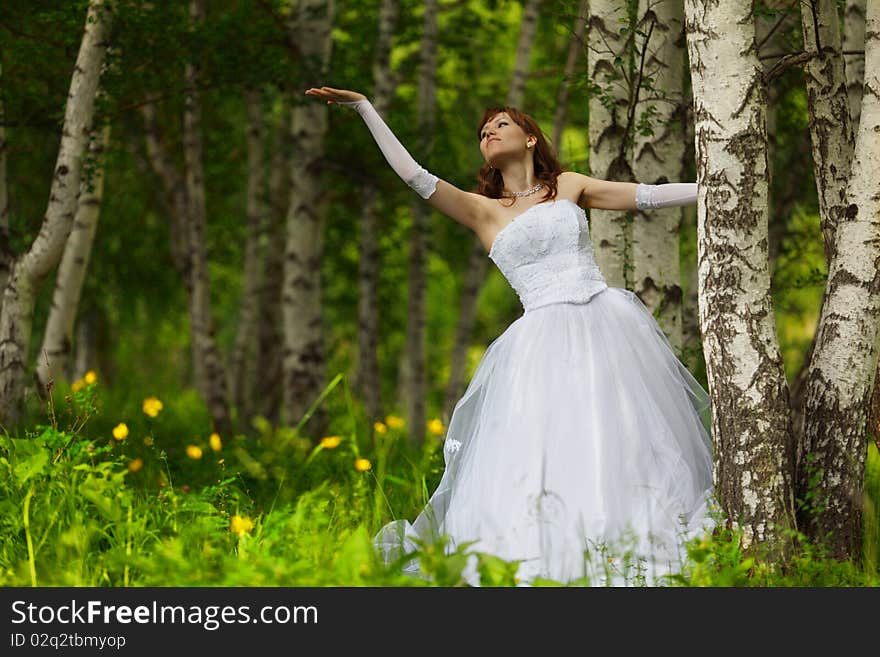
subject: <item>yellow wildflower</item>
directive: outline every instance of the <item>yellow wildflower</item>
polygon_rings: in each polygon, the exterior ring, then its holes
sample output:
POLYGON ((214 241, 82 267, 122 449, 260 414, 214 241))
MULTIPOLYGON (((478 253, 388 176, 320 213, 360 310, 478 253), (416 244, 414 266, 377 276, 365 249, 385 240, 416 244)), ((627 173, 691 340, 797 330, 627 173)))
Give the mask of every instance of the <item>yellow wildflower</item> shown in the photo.
POLYGON ((143 412, 150 417, 155 418, 163 408, 163 405, 161 401, 155 397, 149 397, 144 400, 142 406, 143 412))
POLYGON ((218 452, 222 449, 222 441, 218 433, 212 433, 209 438, 209 445, 213 451, 218 452))
POLYGON ((91 384, 96 382, 97 378, 96 373, 90 369, 84 376, 83 380, 87 384, 91 384))
POLYGON ((128 428, 125 423, 119 423, 112 431, 113 437, 118 440, 124 440, 129 434, 128 428))
POLYGON ((440 436, 444 434, 445 429, 442 423, 439 419, 435 418, 428 422, 426 426, 430 433, 436 436, 440 436))
POLYGON ((385 420, 388 427, 396 429, 401 428, 405 425, 405 421, 401 417, 394 415, 388 415, 385 420))
POLYGON ((388 429, 386 425, 380 421, 374 422, 374 430, 379 434, 386 434, 388 429))
POLYGON ((148 447, 153 445, 154 444, 154 440, 152 436, 148 436, 143 439, 143 444, 148 447))
POLYGON ((355 460, 355 469, 361 472, 364 472, 371 469, 371 464, 369 460, 364 458, 359 458, 355 460))
POLYGON ((133 473, 137 472, 143 468, 144 462, 142 458, 136 458, 128 463, 128 470, 133 473))
POLYGON ((230 530, 235 533, 241 536, 249 532, 253 529, 254 525, 253 521, 249 517, 236 514, 232 517, 230 525, 230 530))
POLYGON ((71 388, 72 392, 77 392, 83 388, 85 384, 82 380, 77 380, 71 384, 71 388))
POLYGON ((202 449, 195 445, 191 444, 186 446, 186 453, 189 458, 196 460, 201 458, 203 454, 202 449))
POLYGON ((328 436, 321 439, 320 446, 326 449, 331 449, 335 448, 339 446, 341 442, 341 436, 328 436))

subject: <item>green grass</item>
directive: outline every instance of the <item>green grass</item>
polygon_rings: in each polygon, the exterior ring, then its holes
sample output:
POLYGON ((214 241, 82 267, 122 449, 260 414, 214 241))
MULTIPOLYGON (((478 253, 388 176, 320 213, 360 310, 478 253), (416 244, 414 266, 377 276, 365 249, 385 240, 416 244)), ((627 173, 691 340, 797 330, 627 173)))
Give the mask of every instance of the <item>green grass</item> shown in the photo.
MULTIPOLYGON (((199 400, 192 394, 174 395, 155 418, 147 417, 139 407, 104 409, 100 381, 76 391, 57 390, 58 399, 70 398, 21 436, 0 436, 0 586, 463 586, 462 573, 468 558, 467 545, 448 555, 441 545, 425 546, 420 555, 424 577, 408 577, 381 562, 371 545, 375 532, 391 519, 416 517, 442 474, 442 436, 431 437, 418 451, 408 446, 404 428, 389 427, 372 445, 357 420, 344 382, 336 381, 344 395, 327 395, 337 421, 339 444, 320 447, 319 439, 257 421, 252 435, 221 436, 222 445, 212 448, 199 400), (129 432, 122 440, 112 437, 112 429, 124 420, 129 432), (201 458, 186 454, 186 445, 199 446, 201 458), (356 469, 355 459, 368 459, 369 470, 356 469)), ((670 586, 876 586, 880 519, 880 458, 873 443, 869 449, 865 498, 866 537, 861 563, 828 560, 820 549, 803 542, 787 564, 779 564, 742 551, 737 536, 726 530, 690 543, 685 574, 669 580, 670 586)), ((478 555, 482 582, 496 586, 515 586, 516 565, 488 555, 478 555)))

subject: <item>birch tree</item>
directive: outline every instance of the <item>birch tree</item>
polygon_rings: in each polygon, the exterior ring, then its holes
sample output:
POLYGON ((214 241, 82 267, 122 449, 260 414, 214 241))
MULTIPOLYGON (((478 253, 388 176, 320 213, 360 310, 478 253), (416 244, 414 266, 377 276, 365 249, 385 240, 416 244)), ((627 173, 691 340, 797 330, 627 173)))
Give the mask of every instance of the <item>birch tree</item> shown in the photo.
POLYGON ((41 387, 45 388, 49 381, 65 377, 73 341, 74 324, 96 232, 103 194, 104 172, 104 153, 109 143, 111 127, 108 123, 99 129, 90 129, 89 146, 90 156, 94 163, 94 176, 93 180, 83 179, 74 220, 57 273, 53 297, 40 351, 37 357, 36 375, 41 387))
POLYGON ((7 241, 6 261, 10 263, 0 316, 0 422, 6 425, 17 423, 21 416, 25 382, 26 360, 31 333, 36 294, 48 275, 58 264, 71 229, 76 207, 88 131, 93 119, 96 93, 107 46, 107 38, 112 15, 104 0, 90 0, 83 35, 73 71, 66 105, 61 139, 50 189, 48 205, 39 234, 26 252, 16 257, 9 252, 7 241))
POLYGON ((282 348, 284 341, 281 314, 284 273, 285 223, 290 196, 290 183, 291 155, 290 108, 283 102, 274 128, 276 135, 271 157, 271 172, 269 178, 269 205, 265 235, 265 256, 263 265, 262 282, 259 292, 257 341, 255 370, 260 374, 255 381, 254 396, 254 411, 274 423, 279 421, 283 387, 282 362, 282 348))
MULTIPOLYGON (((196 382, 210 413, 215 431, 224 432, 230 430, 227 384, 225 368, 216 344, 214 320, 212 316, 206 242, 206 217, 201 122, 202 118, 200 92, 198 88, 199 63, 191 59, 185 64, 185 80, 186 86, 183 125, 183 143, 187 208, 186 221, 186 241, 188 256, 189 275, 192 287, 190 302, 190 323, 194 369, 196 382)), ((195 27, 204 22, 205 9, 204 0, 190 0, 190 19, 195 27)))
MULTIPOLYGON (((299 423, 323 389, 325 357, 323 348, 322 325, 321 267, 323 243, 323 214, 318 166, 324 155, 324 138, 327 128, 327 109, 324 104, 306 103, 297 97, 291 116, 292 150, 290 200, 287 216, 282 297, 282 316, 284 336, 283 371, 283 405, 286 424, 299 423)), ((291 11, 290 34, 303 56, 304 87, 322 84, 329 64, 334 3, 323 0, 300 0, 296 11, 291 11)), ((324 406, 319 406, 315 424, 317 433, 323 433, 327 420, 324 406)))
POLYGON ((231 388, 233 392, 232 399, 238 411, 238 418, 246 419, 250 416, 249 404, 254 380, 255 362, 253 355, 257 332, 261 255, 261 240, 265 210, 262 190, 265 180, 263 161, 263 125, 261 95, 257 89, 249 88, 246 92, 247 132, 247 203, 246 209, 247 223, 245 242, 244 270, 239 321, 233 351, 231 388))
MULTIPOLYGON (((381 402, 381 385, 378 358, 379 330, 379 249, 377 234, 376 204, 378 189, 369 181, 363 188, 363 209, 360 215, 358 295, 358 355, 356 375, 356 386, 364 399, 370 428, 383 416, 381 402)), ((390 56, 393 35, 399 9, 397 0, 383 0, 380 8, 376 49, 373 65, 374 93, 372 102, 380 116, 387 116, 395 87, 390 56)))
MULTIPOLYGON (((866 424, 873 381, 877 366, 880 325, 880 195, 877 188, 877 172, 880 168, 880 41, 880 6, 875 2, 867 6, 865 40, 865 80, 858 134, 847 185, 842 199, 832 196, 833 238, 826 289, 806 385, 804 439, 798 471, 800 496, 810 501, 801 518, 801 526, 812 539, 828 541, 833 554, 842 558, 859 555, 862 531, 861 506, 867 445, 866 424)), ((826 9, 821 1, 803 10, 818 9, 814 17, 821 35, 824 24, 829 26, 825 43, 832 48, 837 27, 836 8, 826 9)), ((833 83, 838 89, 835 117, 848 123, 849 114, 842 73, 833 83)), ((837 142, 828 144, 829 151, 844 150, 845 139, 836 128, 837 142)), ((819 106, 810 112, 819 115, 828 109, 819 106)))
POLYGON ((580 0, 574 20, 571 37, 561 80, 558 88, 554 113, 553 143, 559 160, 563 161, 563 152, 562 135, 565 125, 570 93, 571 81, 575 74, 584 49, 584 35, 586 31, 587 14, 589 10, 589 0, 580 0))
POLYGON ((865 75, 865 58, 866 0, 847 0, 844 15, 844 29, 842 46, 844 54, 844 63, 847 93, 849 101, 851 123, 855 132, 858 126, 860 118, 862 98, 862 92, 865 75))
POLYGON ((711 0, 685 0, 686 30, 694 97, 696 158, 698 174, 698 242, 699 314, 712 408, 712 431, 715 448, 715 490, 726 516, 744 530, 743 542, 747 547, 760 540, 775 545, 781 528, 794 527, 794 506, 792 484, 792 439, 787 387, 778 343, 770 290, 767 214, 768 197, 765 102, 761 65, 757 57, 754 22, 749 0, 718 3, 711 0))
MULTIPOLYGON (((638 28, 646 37, 637 37, 637 51, 641 53, 638 69, 637 82, 644 97, 636 107, 636 113, 642 113, 652 127, 651 135, 642 130, 635 130, 632 163, 636 181, 652 184, 681 181, 684 147, 682 83, 684 56, 683 7, 675 0, 640 0, 638 28), (650 78, 651 84, 643 83, 650 78)), ((679 239, 683 208, 668 208, 636 213, 632 226, 634 291, 652 312, 676 351, 682 348, 682 290, 679 269, 679 239)))
MULTIPOLYGON (((618 0, 591 0, 588 27, 588 79, 592 82, 589 103, 589 122, 590 166, 591 175, 600 179, 618 181, 633 181, 633 173, 627 155, 627 120, 630 95, 628 65, 629 41, 619 28, 629 22, 626 5, 618 0)), ((597 263, 610 286, 632 288, 629 267, 632 236, 626 212, 591 209, 590 214, 590 230, 597 263)))
MULTIPOLYGON (((5 289, 13 256, 10 243, 9 214, 7 170, 7 153, 8 147, 5 127, 6 121, 5 108, 2 97, 0 93, 0 289, 5 289)), ((2 49, 0 49, 0 91, 2 91, 3 76, 2 65, 2 49)), ((2 312, 2 295, 0 295, 0 312, 2 312)))
MULTIPOLYGON (((419 445, 424 441, 426 426, 426 394, 427 390, 425 356, 426 277, 427 237, 431 208, 419 198, 413 201, 413 222, 410 236, 408 274, 407 322, 406 329, 405 356, 401 370, 401 383, 399 391, 404 402, 409 429, 407 435, 412 443, 419 445)), ((418 79, 417 116, 419 139, 416 148, 417 158, 421 161, 430 161, 436 124, 436 90, 438 31, 437 19, 438 5, 437 0, 426 0, 422 22, 423 30, 420 52, 420 65, 418 79)))

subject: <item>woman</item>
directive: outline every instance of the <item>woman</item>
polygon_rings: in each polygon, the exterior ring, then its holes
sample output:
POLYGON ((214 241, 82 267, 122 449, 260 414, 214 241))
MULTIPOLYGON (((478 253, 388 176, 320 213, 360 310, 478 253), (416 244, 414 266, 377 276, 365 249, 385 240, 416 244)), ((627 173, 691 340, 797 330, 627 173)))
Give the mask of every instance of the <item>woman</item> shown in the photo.
MULTIPOLYGON (((478 552, 520 562, 517 577, 525 584, 537 577, 597 584, 660 583, 660 577, 680 570, 685 540, 714 526, 707 507, 713 493, 708 394, 680 362, 650 312, 632 291, 608 286, 595 262, 584 208, 631 210, 685 205, 696 201, 696 183, 653 185, 604 181, 562 169, 534 119, 512 107, 490 108, 478 125, 479 148, 486 163, 479 173, 479 193, 465 192, 431 174, 414 161, 362 93, 326 87, 308 89, 305 94, 358 110, 393 170, 432 206, 473 231, 519 296, 525 312, 489 345, 450 419, 444 446, 446 470, 427 507, 412 524, 399 520, 383 527, 375 540, 388 562, 444 535, 449 552, 469 542, 472 555, 464 575, 470 584, 480 584, 478 552)), ((418 559, 411 559, 404 570, 418 573, 418 559)))

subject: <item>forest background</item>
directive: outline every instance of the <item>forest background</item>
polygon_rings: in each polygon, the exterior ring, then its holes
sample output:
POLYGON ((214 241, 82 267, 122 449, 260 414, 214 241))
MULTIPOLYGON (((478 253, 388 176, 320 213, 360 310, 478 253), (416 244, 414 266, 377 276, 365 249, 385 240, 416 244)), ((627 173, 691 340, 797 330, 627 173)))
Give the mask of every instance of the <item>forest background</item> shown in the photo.
MULTIPOLYGON (((409 584, 374 559, 369 536, 391 517, 414 518, 442 473, 442 440, 454 405, 489 343, 523 312, 518 298, 469 231, 421 203, 388 167, 357 114, 304 97, 304 88, 322 84, 365 92, 417 160, 453 185, 472 190, 480 164, 476 123, 487 106, 516 104, 538 119, 566 168, 602 178, 654 182, 706 179, 694 147, 703 119, 695 116, 684 16, 703 3, 470 0, 342 2, 268 0, 64 2, 12 0, 0 18, 1 175, 4 275, 19 286, 3 295, 2 392, 0 580, 6 584, 409 584)), ((832 54, 864 78, 866 1, 757 2, 746 11, 766 106, 766 171, 759 152, 752 168, 767 183, 764 251, 779 359, 795 410, 788 421, 798 428, 834 250, 814 174, 816 137, 809 99, 810 36, 803 26, 833 10, 840 43, 832 54)), ((859 451, 851 478, 859 480, 858 529, 827 548, 794 533, 793 525, 760 535, 766 508, 693 547, 697 567, 677 584, 876 584, 879 412, 869 410, 878 347, 858 346, 873 375, 861 377, 859 451), (754 546, 781 535, 792 548, 764 559, 754 546)), ((662 212, 662 222, 631 213, 589 212, 598 261, 610 283, 635 290, 652 309, 689 369, 714 396, 726 389, 710 378, 700 314, 700 224, 708 220, 692 207, 662 212)), ((426 571, 441 585, 460 584, 461 555, 423 554, 426 571)), ((490 581, 514 583, 510 565, 484 556, 481 565, 490 581)), ((791 511, 802 512, 812 495, 793 467, 791 511)), ((853 117, 861 109, 860 83, 851 79, 841 92, 853 117)), ((877 314, 876 284, 864 313, 877 314)))

